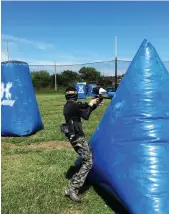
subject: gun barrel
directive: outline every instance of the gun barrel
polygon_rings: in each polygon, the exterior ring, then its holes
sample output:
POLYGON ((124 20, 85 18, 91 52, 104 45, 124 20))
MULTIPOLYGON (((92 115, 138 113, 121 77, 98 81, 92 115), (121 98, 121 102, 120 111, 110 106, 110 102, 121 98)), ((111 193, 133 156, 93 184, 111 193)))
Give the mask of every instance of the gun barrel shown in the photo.
POLYGON ((110 97, 103 97, 103 99, 113 99, 110 97))

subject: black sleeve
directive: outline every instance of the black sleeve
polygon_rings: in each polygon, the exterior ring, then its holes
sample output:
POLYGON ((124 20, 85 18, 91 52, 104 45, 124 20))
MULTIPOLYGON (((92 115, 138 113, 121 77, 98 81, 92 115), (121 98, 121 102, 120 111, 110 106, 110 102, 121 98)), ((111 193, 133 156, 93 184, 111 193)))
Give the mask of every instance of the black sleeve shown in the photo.
POLYGON ((84 120, 88 120, 92 111, 96 109, 96 105, 92 106, 93 107, 89 106, 87 107, 89 108, 84 109, 80 109, 80 115, 84 120))

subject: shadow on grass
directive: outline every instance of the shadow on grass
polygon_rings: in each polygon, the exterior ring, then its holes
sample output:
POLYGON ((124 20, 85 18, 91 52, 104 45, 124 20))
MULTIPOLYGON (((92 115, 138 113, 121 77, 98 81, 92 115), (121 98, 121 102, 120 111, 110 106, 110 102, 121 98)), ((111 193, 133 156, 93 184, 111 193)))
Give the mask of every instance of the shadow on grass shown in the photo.
MULTIPOLYGON (((116 214, 129 214, 129 213, 121 204, 116 198, 99 186, 95 184, 91 183, 92 182, 88 180, 90 179, 86 179, 85 183, 81 189, 80 189, 79 193, 82 194, 83 194, 90 189, 91 185, 99 196, 103 199, 107 206, 109 206, 115 213, 116 214)), ((77 173, 79 171, 80 167, 79 165, 77 166, 73 165, 75 166, 71 166, 65 174, 66 179, 71 179, 75 173, 77 173)))
POLYGON ((93 185, 94 190, 95 190, 100 197, 102 197, 102 198, 105 202, 107 205, 108 206, 116 213, 114 214, 129 214, 129 213, 122 205, 114 196, 103 189, 96 185, 93 185))

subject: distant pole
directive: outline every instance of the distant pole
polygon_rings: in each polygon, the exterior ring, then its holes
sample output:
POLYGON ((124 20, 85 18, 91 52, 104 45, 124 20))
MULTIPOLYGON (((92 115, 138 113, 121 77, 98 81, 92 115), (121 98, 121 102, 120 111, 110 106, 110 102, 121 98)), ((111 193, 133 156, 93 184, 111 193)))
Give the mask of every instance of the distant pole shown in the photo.
POLYGON ((117 36, 115 36, 115 90, 116 90, 118 86, 117 79, 117 60, 118 62, 117 57, 117 36))
POLYGON ((57 83, 56 70, 56 62, 54 63, 55 73, 55 91, 57 91, 57 83))
POLYGON ((8 62, 9 60, 9 56, 8 45, 8 41, 6 42, 7 48, 7 52, 8 62))

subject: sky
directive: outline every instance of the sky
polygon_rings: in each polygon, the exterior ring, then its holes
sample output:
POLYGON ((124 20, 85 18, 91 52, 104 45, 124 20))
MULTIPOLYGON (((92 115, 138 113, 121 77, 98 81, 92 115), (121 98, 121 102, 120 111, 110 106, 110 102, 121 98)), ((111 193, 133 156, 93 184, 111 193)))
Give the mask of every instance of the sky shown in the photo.
POLYGON ((49 2, 39 1, 35 2, 31 1, 23 2, 19 1, 13 2, 2 1, 1 8, 2 13, 1 18, 1 60, 7 60, 6 47, 6 41, 8 41, 9 59, 22 60, 32 64, 52 64, 56 61, 56 64, 65 64, 82 63, 114 59, 115 54, 114 47, 114 39, 117 35, 118 45, 118 59, 132 60, 136 52, 144 39, 148 39, 156 49, 162 60, 169 60, 169 2, 132 2, 116 2, 112 1, 102 2, 91 1, 81 2, 62 2, 55 1, 49 2))

